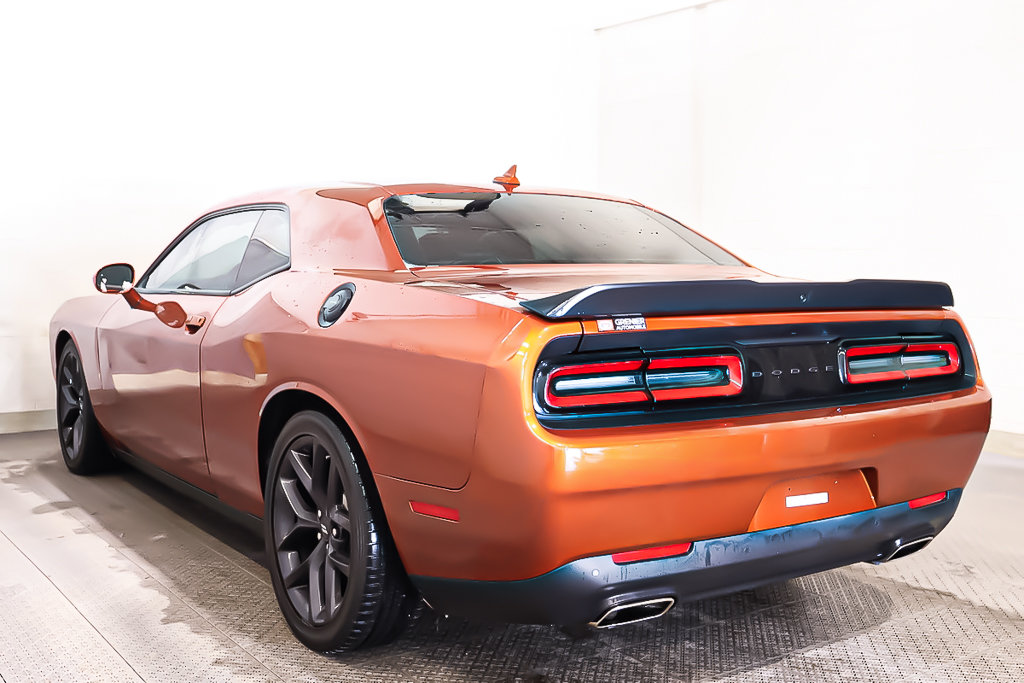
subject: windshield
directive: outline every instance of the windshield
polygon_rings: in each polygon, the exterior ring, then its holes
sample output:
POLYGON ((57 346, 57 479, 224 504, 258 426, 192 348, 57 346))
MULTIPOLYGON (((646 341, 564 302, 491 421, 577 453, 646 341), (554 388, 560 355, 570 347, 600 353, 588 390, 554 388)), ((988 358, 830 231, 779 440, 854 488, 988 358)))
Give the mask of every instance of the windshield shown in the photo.
POLYGON ((740 261, 721 248, 668 217, 640 206, 616 201, 557 195, 494 193, 436 193, 393 196, 384 201, 384 209, 393 235, 403 259, 410 265, 470 265, 552 263, 620 264, 626 263, 742 265, 740 261))

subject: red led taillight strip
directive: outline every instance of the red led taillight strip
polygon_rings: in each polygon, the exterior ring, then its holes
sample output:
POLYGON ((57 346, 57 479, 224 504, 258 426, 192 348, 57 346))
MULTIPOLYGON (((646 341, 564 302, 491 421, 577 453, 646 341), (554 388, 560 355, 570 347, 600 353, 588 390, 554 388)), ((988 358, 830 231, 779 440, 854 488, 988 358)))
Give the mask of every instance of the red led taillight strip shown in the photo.
POLYGON ((850 375, 848 367, 849 359, 868 356, 876 356, 895 355, 899 353, 906 347, 902 344, 889 345, 854 347, 845 349, 845 358, 844 363, 847 369, 846 374, 848 383, 857 383, 898 379, 903 379, 906 375, 903 370, 855 375, 850 375))
MULTIPOLYGON (((724 349, 716 353, 708 349, 708 355, 687 355, 580 363, 554 368, 541 375, 540 401, 553 409, 567 409, 634 404, 642 408, 664 401, 707 399, 725 399, 742 394, 744 390, 744 370, 741 355, 724 349)), ((841 381, 848 384, 861 384, 955 375, 962 370, 961 353, 954 341, 889 342, 871 344, 864 340, 858 345, 856 341, 847 341, 840 349, 838 367, 841 381)))
POLYGON ((739 356, 720 355, 712 356, 654 359, 648 365, 647 372, 660 370, 710 368, 726 368, 727 383, 719 385, 651 390, 655 400, 664 400, 732 396, 742 392, 743 382, 741 362, 739 356))
POLYGON ((960 354, 955 343, 914 344, 908 345, 906 352, 918 353, 939 352, 945 352, 948 358, 948 365, 935 368, 911 368, 906 371, 908 378, 950 374, 956 373, 960 367, 960 354))
POLYGON ((642 389, 601 393, 589 393, 577 395, 556 395, 553 391, 554 381, 565 376, 584 375, 605 376, 630 375, 639 371, 643 364, 642 359, 633 361, 621 361, 564 366, 556 369, 548 375, 545 386, 545 399, 550 406, 558 408, 638 402, 649 401, 649 395, 642 389))
POLYGON ((852 384, 909 379, 954 374, 960 370, 960 356, 957 345, 951 342, 894 344, 848 347, 842 351, 841 363, 845 382, 852 384), (853 372, 849 361, 860 358, 875 357, 881 360, 899 361, 900 365, 917 355, 928 354, 946 354, 946 364, 928 367, 910 367, 874 372, 853 372))
POLYGON ((742 362, 738 355, 718 354, 714 355, 602 362, 563 366, 552 370, 546 377, 543 394, 548 405, 555 408, 570 408, 684 399, 727 397, 741 393, 743 386, 742 362))

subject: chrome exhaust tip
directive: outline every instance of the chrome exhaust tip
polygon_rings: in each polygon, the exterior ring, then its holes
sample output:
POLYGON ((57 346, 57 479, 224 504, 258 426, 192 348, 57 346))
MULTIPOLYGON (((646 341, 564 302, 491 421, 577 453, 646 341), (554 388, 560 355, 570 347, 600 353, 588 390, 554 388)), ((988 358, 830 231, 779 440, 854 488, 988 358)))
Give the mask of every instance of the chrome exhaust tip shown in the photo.
POLYGON ((601 629, 624 625, 657 618, 668 612, 675 605, 675 597, 664 597, 649 600, 625 603, 612 607, 599 617, 596 621, 590 622, 590 626, 601 629))
POLYGON ((932 541, 935 537, 929 535, 905 542, 901 539, 895 539, 892 543, 889 551, 876 561, 876 565, 904 557, 922 549, 932 541))

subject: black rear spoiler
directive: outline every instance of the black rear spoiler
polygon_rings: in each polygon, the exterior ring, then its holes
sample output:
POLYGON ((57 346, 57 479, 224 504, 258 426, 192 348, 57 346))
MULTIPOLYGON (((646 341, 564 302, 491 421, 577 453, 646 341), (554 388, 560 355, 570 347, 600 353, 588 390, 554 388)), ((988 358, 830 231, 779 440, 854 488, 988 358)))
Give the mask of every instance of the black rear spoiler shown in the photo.
POLYGON ((847 282, 757 282, 749 280, 706 280, 596 285, 519 303, 522 307, 547 319, 563 319, 637 315, 647 316, 761 312, 891 309, 936 309, 953 305, 952 292, 947 284, 938 282, 899 280, 872 280, 860 279, 847 282))

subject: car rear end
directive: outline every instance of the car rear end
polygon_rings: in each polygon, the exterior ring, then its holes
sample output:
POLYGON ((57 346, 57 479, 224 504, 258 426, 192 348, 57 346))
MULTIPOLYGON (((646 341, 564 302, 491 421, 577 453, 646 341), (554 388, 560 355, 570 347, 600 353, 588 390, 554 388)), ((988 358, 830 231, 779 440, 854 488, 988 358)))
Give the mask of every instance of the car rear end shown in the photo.
MULTIPOLYGON (((677 603, 863 561, 885 562, 924 548, 951 520, 983 445, 992 403, 978 370, 974 351, 945 284, 891 281, 808 283, 771 279, 716 279, 704 272, 700 279, 602 283, 519 302, 525 315, 490 357, 480 402, 470 478, 458 491, 389 479, 379 483, 384 498, 411 501, 408 513, 388 516, 407 570, 427 601, 443 612, 506 621, 610 626, 660 615, 677 603)), ((513 298, 523 290, 510 280, 480 275, 473 283, 513 298)), ((447 225, 418 215, 416 229, 435 237, 447 225)))
POLYGON ((862 561, 882 562, 922 549, 950 521, 981 450, 989 423, 990 397, 979 376, 973 349, 958 316, 944 308, 931 310, 721 314, 649 318, 609 327, 603 320, 524 323, 490 366, 481 405, 473 474, 460 491, 438 492, 430 500, 456 512, 458 521, 441 524, 423 514, 412 520, 414 542, 403 544, 408 569, 428 601, 447 612, 514 621, 611 625, 658 614, 673 604, 862 561))

